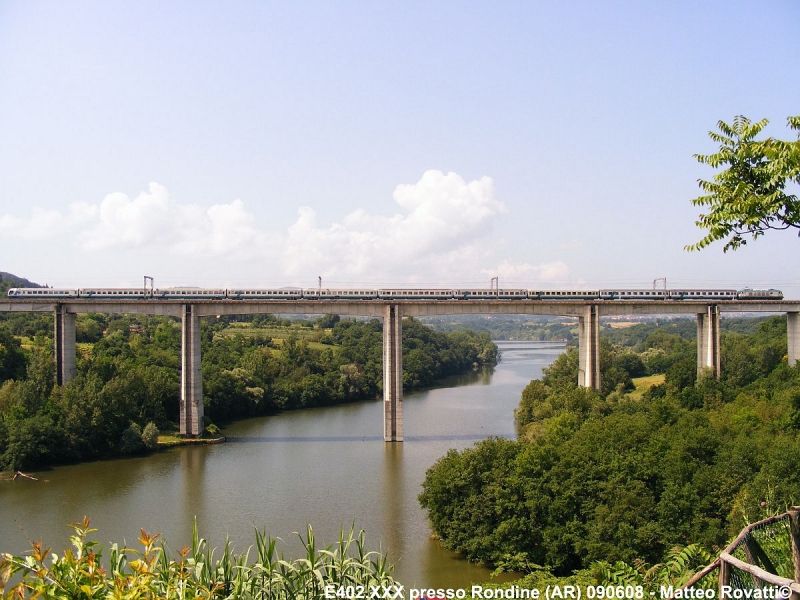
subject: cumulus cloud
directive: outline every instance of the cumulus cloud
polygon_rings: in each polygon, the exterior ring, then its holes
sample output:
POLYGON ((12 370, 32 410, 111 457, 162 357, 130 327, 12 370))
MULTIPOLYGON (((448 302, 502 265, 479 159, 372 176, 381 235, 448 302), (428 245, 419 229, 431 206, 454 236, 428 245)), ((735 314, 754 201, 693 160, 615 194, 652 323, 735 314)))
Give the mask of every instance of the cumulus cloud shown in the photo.
POLYGON ((289 228, 286 241, 284 263, 288 275, 299 275, 315 268, 329 276, 362 276, 389 270, 400 272, 419 271, 419 267, 433 267, 448 259, 469 258, 489 232, 496 216, 506 211, 504 205, 494 197, 493 181, 487 177, 469 183, 457 174, 430 170, 426 172, 417 184, 396 186, 394 200, 405 211, 392 216, 372 215, 361 209, 346 215, 341 222, 323 226, 317 224, 316 213, 309 207, 301 208, 296 222, 289 228))
POLYGON ((46 210, 35 206, 29 218, 24 218, 7 215, 0 216, 0 234, 7 238, 28 241, 39 241, 52 239, 60 235, 64 232, 77 229, 91 222, 95 217, 97 208, 85 203, 73 203, 66 214, 55 210, 46 210))
POLYGON ((244 203, 238 199, 228 204, 219 204, 206 208, 193 204, 181 204, 172 199, 165 187, 157 183, 150 183, 148 190, 132 199, 123 193, 110 193, 97 204, 75 203, 65 212, 35 208, 29 217, 23 218, 8 215, 0 217, 0 232, 6 236, 27 240, 52 240, 68 237, 74 246, 86 253, 125 251, 147 249, 180 257, 253 257, 267 245, 265 233, 256 228, 254 216, 245 210, 244 203))
POLYGON ((557 261, 532 265, 526 262, 514 262, 504 259, 493 269, 483 269, 482 271, 485 275, 492 276, 498 276, 501 281, 505 280, 539 282, 544 283, 562 283, 567 281, 569 277, 569 267, 562 261, 557 261))
POLYGON ((96 212, 98 217, 92 226, 81 232, 78 243, 83 250, 92 251, 149 247, 163 249, 177 256, 212 257, 248 257, 259 251, 265 245, 265 234, 256 228, 253 215, 245 210, 244 203, 238 199, 228 204, 217 204, 206 209, 194 204, 179 204, 172 199, 165 187, 156 183, 151 183, 147 192, 143 192, 133 199, 122 193, 108 194, 101 202, 96 212))
POLYGON ((417 183, 398 185, 392 194, 397 208, 394 214, 375 214, 360 208, 331 223, 320 223, 313 207, 300 207, 295 221, 283 231, 268 230, 240 199, 207 207, 175 201, 163 185, 155 183, 133 198, 121 193, 111 193, 95 204, 84 203, 72 204, 66 212, 36 209, 27 217, 0 216, 0 236, 28 239, 50 239, 69 244, 84 254, 128 257, 157 256, 165 267, 171 260, 182 269, 194 268, 225 273, 225 279, 248 278, 247 265, 259 264, 259 273, 272 280, 308 282, 321 275, 330 281, 351 282, 452 282, 498 276, 506 279, 552 281, 565 279, 569 268, 562 262, 533 265, 523 262, 515 262, 502 255, 505 245, 492 234, 495 222, 507 209, 496 196, 492 178, 484 177, 469 182, 457 174, 432 170, 425 172, 417 183), (199 266, 196 261, 177 262, 184 258, 202 259, 199 266))

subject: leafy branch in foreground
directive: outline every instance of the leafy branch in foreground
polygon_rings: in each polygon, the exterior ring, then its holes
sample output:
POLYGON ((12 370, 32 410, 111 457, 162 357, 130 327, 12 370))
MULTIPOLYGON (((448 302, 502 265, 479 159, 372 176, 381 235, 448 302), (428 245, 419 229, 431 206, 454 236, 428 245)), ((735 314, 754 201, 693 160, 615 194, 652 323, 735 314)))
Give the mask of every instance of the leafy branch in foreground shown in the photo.
POLYGON ((800 229, 800 201, 796 195, 787 193, 787 184, 800 184, 800 116, 787 118, 789 127, 799 133, 798 141, 784 141, 775 139, 755 140, 769 122, 765 119, 754 123, 742 116, 736 116, 731 125, 718 121, 719 133, 709 131, 709 137, 719 145, 719 152, 708 155, 694 155, 698 162, 717 168, 725 168, 710 181, 699 180, 699 185, 706 194, 691 201, 696 206, 708 206, 708 214, 701 214, 696 224, 709 232, 698 242, 684 248, 691 251, 702 249, 716 241, 725 240, 724 251, 735 250, 747 243, 747 237, 758 238, 768 230, 800 229))
POLYGON ((658 594, 661 586, 667 587, 672 586, 676 588, 688 582, 694 573, 713 560, 712 555, 698 544, 683 546, 678 546, 669 551, 664 561, 648 567, 645 561, 638 559, 631 565, 623 561, 618 561, 612 565, 606 562, 596 562, 591 566, 600 585, 627 585, 642 586, 646 592, 651 592, 658 594))
POLYGON ((385 555, 366 550, 364 530, 356 534, 353 527, 346 531, 341 529, 338 543, 318 549, 312 528, 308 527, 305 537, 298 534, 304 548, 304 558, 290 560, 277 552, 276 539, 256 531, 255 561, 249 561, 252 547, 243 554, 234 553, 227 541, 218 559, 194 526, 191 548, 184 547, 173 556, 164 543, 156 544, 160 535, 150 535, 142 530, 139 540, 144 550, 138 550, 110 545, 108 561, 103 561, 103 547, 87 537, 94 532, 87 517, 82 522, 70 525, 76 533, 71 538, 72 547, 60 557, 40 542, 33 543, 30 554, 18 557, 4 552, 0 557, 0 590, 3 598, 44 597, 58 599, 168 599, 211 598, 277 600, 309 600, 325 597, 325 586, 386 586, 395 585, 385 555))

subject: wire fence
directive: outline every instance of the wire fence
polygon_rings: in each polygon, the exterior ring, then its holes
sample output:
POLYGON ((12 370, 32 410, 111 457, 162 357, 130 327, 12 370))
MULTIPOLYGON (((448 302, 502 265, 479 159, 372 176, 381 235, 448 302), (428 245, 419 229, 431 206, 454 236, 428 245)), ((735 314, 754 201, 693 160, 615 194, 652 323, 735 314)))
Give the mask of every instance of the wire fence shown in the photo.
POLYGON ((747 599, 758 598, 769 600, 800 600, 800 507, 792 507, 788 512, 756 522, 744 528, 736 539, 723 550, 715 561, 694 575, 680 590, 676 596, 686 598, 703 597, 707 598, 715 596, 706 594, 698 596, 696 590, 715 591, 717 598, 747 599))

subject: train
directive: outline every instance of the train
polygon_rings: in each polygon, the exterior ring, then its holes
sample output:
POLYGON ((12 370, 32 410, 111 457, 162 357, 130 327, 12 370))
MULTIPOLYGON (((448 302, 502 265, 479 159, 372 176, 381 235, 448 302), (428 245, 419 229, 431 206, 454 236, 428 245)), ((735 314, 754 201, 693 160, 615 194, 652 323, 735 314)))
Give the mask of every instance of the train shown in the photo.
POLYGON ((65 289, 43 288, 10 288, 7 296, 12 299, 60 299, 67 298, 117 300, 267 300, 486 300, 627 300, 635 301, 702 300, 782 300, 784 296, 782 291, 775 289, 714 289, 708 288, 652 289, 546 290, 479 288, 457 289, 422 288, 356 289, 299 288, 262 289, 207 289, 187 287, 154 289, 140 288, 87 288, 65 289))

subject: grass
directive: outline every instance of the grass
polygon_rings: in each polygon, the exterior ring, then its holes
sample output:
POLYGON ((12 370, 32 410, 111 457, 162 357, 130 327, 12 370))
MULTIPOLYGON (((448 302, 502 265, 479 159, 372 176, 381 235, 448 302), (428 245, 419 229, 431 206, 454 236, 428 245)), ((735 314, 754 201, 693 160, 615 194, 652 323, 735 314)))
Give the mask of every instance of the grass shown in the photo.
POLYGON ((629 393, 630 396, 634 398, 641 398, 643 394, 653 386, 660 385, 665 382, 665 374, 658 374, 654 375, 636 378, 632 379, 635 387, 634 391, 629 393))
POLYGON ((325 344, 318 341, 325 331, 306 327, 291 326, 287 327, 281 326, 273 326, 261 328, 252 326, 248 323, 231 323, 227 328, 215 334, 224 337, 233 337, 239 335, 245 338, 251 338, 270 339, 275 347, 271 349, 274 355, 280 355, 280 349, 286 339, 293 337, 299 340, 305 340, 309 348, 317 351, 330 350, 337 351, 340 346, 325 344))
POLYGON ((204 431, 200 436, 193 438, 189 438, 183 437, 176 433, 159 434, 158 439, 158 446, 162 448, 167 447, 196 444, 208 444, 221 442, 225 440, 225 437, 219 434, 215 435, 210 434, 204 431))
POLYGON ((254 327, 247 323, 232 323, 227 327, 216 334, 226 337, 232 337, 238 335, 245 337, 263 337, 276 339, 285 339, 293 336, 299 339, 311 340, 320 338, 321 330, 305 327, 290 326, 288 327, 282 326, 254 327))

